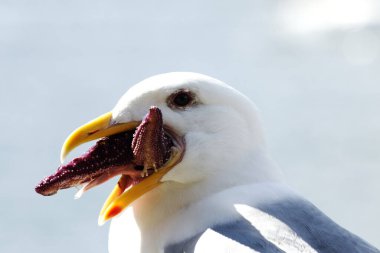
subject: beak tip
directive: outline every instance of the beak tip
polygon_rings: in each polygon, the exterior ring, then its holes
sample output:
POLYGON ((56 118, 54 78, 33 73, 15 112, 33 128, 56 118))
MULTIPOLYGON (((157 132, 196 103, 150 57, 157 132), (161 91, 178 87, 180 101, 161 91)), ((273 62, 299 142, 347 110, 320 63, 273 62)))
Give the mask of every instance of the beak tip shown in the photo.
POLYGON ((67 139, 64 144, 62 146, 60 154, 60 162, 63 164, 66 157, 68 153, 67 144, 66 145, 67 141, 67 139))
POLYGON ((67 156, 63 153, 65 152, 61 152, 60 159, 61 164, 63 164, 66 157, 67 156))
POLYGON ((106 222, 107 221, 103 218, 105 217, 99 216, 98 221, 98 226, 103 226, 106 222))

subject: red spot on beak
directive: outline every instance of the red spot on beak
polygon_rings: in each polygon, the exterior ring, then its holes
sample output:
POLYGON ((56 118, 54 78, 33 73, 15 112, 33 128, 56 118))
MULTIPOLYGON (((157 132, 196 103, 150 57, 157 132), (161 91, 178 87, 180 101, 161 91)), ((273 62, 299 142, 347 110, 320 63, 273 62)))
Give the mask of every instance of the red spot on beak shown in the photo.
POLYGON ((107 214, 107 218, 105 219, 109 219, 116 216, 117 215, 122 211, 122 208, 117 206, 113 207, 107 214))

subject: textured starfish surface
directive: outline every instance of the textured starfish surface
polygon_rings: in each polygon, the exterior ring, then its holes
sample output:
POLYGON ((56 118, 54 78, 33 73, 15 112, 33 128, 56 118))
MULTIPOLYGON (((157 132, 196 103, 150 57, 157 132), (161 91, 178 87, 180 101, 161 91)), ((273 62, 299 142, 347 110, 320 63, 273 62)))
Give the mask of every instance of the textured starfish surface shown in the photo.
POLYGON ((122 174, 129 179, 127 184, 137 183, 142 180, 144 176, 148 176, 158 169, 169 159, 171 147, 173 144, 170 138, 165 134, 161 111, 156 107, 151 107, 148 113, 136 130, 127 131, 100 139, 99 141, 80 157, 74 159, 68 163, 59 167, 55 173, 43 179, 35 188, 36 192, 46 196, 55 194, 58 190, 80 185, 85 184, 86 190, 106 181, 114 176, 122 174))
POLYGON ((132 141, 132 147, 134 159, 135 164, 143 166, 143 173, 148 173, 147 170, 152 168, 156 170, 163 165, 165 161, 169 158, 170 154, 170 148, 167 147, 172 146, 171 140, 166 136, 164 131, 163 124, 162 115, 160 111, 157 107, 152 107, 147 115, 142 122, 137 128, 135 132, 134 137, 132 141))

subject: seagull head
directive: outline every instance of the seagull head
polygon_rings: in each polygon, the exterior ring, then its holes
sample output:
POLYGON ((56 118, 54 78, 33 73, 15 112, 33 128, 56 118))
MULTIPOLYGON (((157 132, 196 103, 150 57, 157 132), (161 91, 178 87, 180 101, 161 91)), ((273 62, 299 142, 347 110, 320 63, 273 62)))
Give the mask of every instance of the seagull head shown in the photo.
POLYGON ((191 73, 175 72, 151 77, 137 84, 127 91, 117 104, 112 113, 113 117, 112 122, 118 124, 141 120, 152 105, 161 109, 165 126, 176 135, 184 138, 185 152, 181 162, 177 164, 164 176, 163 180, 181 183, 193 183, 221 174, 225 177, 234 172, 232 165, 238 163, 253 151, 261 151, 265 148, 262 132, 255 106, 248 98, 233 88, 214 78, 199 74, 191 73))
MULTIPOLYGON (((63 146, 61 154, 62 160, 72 150, 80 144, 93 140, 130 132, 134 139, 124 144, 132 147, 133 155, 129 164, 116 166, 98 173, 93 173, 92 177, 78 182, 93 186, 100 184, 112 177, 121 175, 119 182, 104 204, 99 219, 100 225, 120 213, 128 206, 137 203, 141 206, 147 201, 164 203, 164 196, 176 196, 183 200, 176 203, 184 205, 193 200, 233 186, 276 179, 276 174, 270 166, 263 166, 266 159, 265 144, 258 114, 256 107, 246 96, 219 80, 200 74, 185 72, 174 72, 151 77, 131 87, 120 99, 113 110, 80 127, 69 136, 63 146), (140 157, 141 162, 136 165, 140 157)), ((58 189, 71 187, 73 184, 63 187, 61 182, 58 189)), ((113 154, 106 150, 109 157, 113 154)), ((42 182, 46 184, 51 178, 42 182)), ((97 164, 90 164, 93 168, 97 164)))

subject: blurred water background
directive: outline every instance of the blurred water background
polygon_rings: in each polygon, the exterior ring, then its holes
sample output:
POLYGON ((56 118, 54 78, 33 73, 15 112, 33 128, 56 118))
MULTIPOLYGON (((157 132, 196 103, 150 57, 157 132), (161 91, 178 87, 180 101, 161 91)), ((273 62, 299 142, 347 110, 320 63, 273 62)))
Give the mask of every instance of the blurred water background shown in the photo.
POLYGON ((42 1, 0 0, 0 216, 0 252, 106 252, 108 225, 97 227, 97 214, 114 183, 108 183, 91 191, 78 201, 74 201, 75 188, 49 198, 41 197, 33 191, 40 179, 54 171, 59 164, 60 147, 66 136, 83 123, 111 109, 122 94, 133 84, 151 75, 173 71, 195 71, 214 76, 234 86, 254 100, 260 109, 267 133, 268 144, 274 158, 284 171, 290 184, 340 224, 379 247, 380 177, 380 2, 375 0, 303 0, 171 1, 124 1, 56 0, 42 1))

